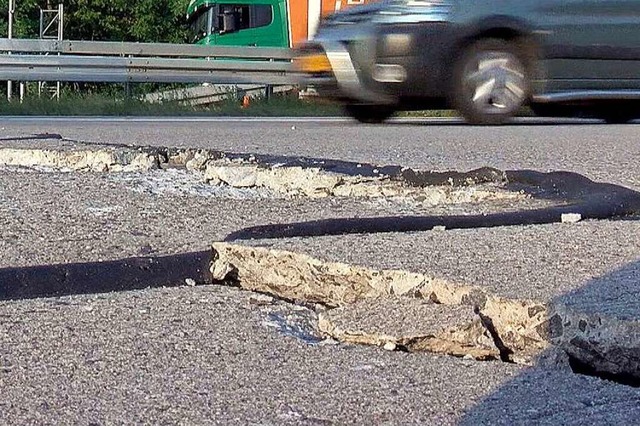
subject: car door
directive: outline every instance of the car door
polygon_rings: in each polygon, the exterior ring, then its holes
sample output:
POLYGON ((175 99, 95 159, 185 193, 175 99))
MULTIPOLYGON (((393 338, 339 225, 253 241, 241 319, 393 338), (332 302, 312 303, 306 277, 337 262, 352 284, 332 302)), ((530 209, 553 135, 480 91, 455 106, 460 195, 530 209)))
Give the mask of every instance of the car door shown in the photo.
POLYGON ((538 33, 543 41, 543 62, 547 80, 547 90, 579 90, 640 89, 640 0, 538 0, 533 2, 533 17, 538 33))

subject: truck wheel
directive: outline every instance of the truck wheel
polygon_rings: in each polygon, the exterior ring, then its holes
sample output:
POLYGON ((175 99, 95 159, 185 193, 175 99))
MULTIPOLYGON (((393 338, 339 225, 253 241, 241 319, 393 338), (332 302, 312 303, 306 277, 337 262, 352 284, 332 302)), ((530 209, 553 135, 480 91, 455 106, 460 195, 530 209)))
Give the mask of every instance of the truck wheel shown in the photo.
POLYGON ((528 69, 525 59, 519 51, 518 44, 499 39, 482 39, 469 46, 454 66, 451 104, 471 124, 491 125, 503 123, 511 118, 519 109, 527 99, 529 94, 529 82, 528 69))
POLYGON ((381 105, 351 104, 347 104, 345 108, 346 113, 351 117, 362 123, 375 124, 381 123, 393 115, 395 111, 392 107, 381 105))

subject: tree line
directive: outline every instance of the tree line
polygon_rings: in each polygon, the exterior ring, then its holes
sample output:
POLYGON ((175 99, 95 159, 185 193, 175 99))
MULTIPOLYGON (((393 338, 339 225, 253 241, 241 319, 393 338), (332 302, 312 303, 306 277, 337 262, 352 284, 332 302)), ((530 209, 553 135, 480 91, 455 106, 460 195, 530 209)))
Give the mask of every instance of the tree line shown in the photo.
MULTIPOLYGON (((76 40, 157 42, 183 43, 188 41, 188 34, 185 17, 188 0, 64 0, 64 38, 76 40)), ((16 7, 14 17, 13 38, 39 38, 40 10, 57 9, 59 2, 54 0, 15 0, 16 7)), ((8 37, 8 10, 9 0, 0 0, 0 37, 8 37)))

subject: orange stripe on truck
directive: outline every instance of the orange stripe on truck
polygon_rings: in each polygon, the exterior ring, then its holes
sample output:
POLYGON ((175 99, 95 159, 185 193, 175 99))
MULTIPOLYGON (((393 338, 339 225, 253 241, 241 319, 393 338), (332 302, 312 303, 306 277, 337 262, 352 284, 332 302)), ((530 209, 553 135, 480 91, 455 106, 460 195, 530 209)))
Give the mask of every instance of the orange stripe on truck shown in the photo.
POLYGON ((291 14, 290 19, 291 26, 292 42, 294 46, 303 41, 308 39, 308 34, 307 30, 308 26, 308 5, 307 1, 297 0, 289 1, 289 9, 291 14))
POLYGON ((290 15, 289 19, 290 23, 291 39, 294 46, 310 38, 313 34, 309 34, 309 23, 318 20, 317 11, 323 16, 330 14, 342 9, 349 7, 370 3, 376 0, 289 0, 289 7, 290 15), (320 1, 320 8, 313 4, 311 4, 316 1, 320 1), (310 11, 316 11, 314 16, 310 16, 310 11))

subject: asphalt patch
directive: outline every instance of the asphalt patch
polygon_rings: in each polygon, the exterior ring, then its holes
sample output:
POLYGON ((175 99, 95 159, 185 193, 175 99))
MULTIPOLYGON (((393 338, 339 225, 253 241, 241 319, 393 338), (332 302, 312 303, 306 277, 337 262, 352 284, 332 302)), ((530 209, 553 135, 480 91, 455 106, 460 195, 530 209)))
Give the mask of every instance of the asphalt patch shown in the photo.
POLYGON ((185 285, 187 279, 196 284, 207 284, 213 282, 209 270, 212 255, 211 250, 158 257, 139 257, 103 262, 76 263, 25 267, 0 268, 0 300, 8 300, 67 296, 65 295, 89 294, 142 289, 156 287, 167 287, 185 285))
POLYGON ((523 191, 535 197, 556 200, 563 205, 539 209, 482 215, 432 216, 395 216, 360 218, 328 219, 282 224, 270 224, 244 228, 228 235, 224 241, 324 236, 352 234, 427 231, 437 227, 448 229, 461 229, 524 225, 537 225, 561 222, 563 214, 579 214, 582 219, 606 219, 640 214, 640 192, 635 191, 618 185, 595 182, 579 174, 570 172, 557 172, 545 173, 529 170, 499 172, 494 169, 479 169, 468 173, 454 172, 438 173, 426 172, 404 172, 406 183, 415 186, 423 186, 448 182, 466 183, 506 178, 508 189, 523 191))

